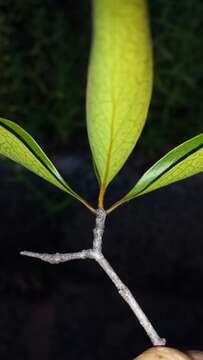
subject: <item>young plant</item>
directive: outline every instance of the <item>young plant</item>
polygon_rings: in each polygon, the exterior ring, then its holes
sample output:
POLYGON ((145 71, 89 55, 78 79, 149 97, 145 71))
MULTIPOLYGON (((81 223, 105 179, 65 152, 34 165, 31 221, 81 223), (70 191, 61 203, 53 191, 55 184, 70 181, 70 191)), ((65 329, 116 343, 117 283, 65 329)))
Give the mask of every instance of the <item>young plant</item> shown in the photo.
POLYGON ((159 188, 203 171, 203 133, 188 140, 172 150, 157 162, 144 174, 130 191, 108 209, 104 207, 105 194, 108 186, 121 169, 132 151, 142 131, 147 115, 151 97, 153 78, 153 65, 152 46, 149 25, 147 5, 145 0, 93 0, 93 39, 88 74, 87 97, 87 122, 88 136, 92 154, 95 173, 99 184, 98 205, 97 210, 72 189, 59 173, 53 164, 32 137, 17 124, 5 119, 0 118, 0 153, 13 160, 40 176, 80 202, 96 215, 96 224, 94 232, 92 249, 86 249, 75 253, 55 254, 42 254, 24 251, 20 254, 34 257, 55 264, 76 259, 91 259, 96 261, 106 273, 115 285, 119 293, 130 307, 147 333, 154 345, 165 345, 165 339, 160 338, 130 291, 115 272, 102 253, 102 241, 105 225, 106 216, 119 206, 129 201, 159 188))

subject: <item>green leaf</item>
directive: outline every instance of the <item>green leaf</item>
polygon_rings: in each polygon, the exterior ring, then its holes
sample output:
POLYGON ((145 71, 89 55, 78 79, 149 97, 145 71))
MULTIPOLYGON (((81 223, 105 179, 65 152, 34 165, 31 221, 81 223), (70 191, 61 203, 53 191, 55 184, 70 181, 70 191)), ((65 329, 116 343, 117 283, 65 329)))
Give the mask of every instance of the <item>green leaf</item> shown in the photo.
POLYGON ((22 165, 33 172, 46 180, 67 193, 74 197, 83 202, 83 199, 73 191, 61 176, 53 164, 46 155, 33 138, 23 129, 18 125, 12 121, 0 118, 0 154, 5 156, 10 159, 22 165))
POLYGON ((128 194, 119 202, 123 202, 152 191, 175 182, 186 178, 201 172, 203 171, 203 132, 195 137, 192 138, 175 148, 168 153, 151 167, 141 178, 128 194))
POLYGON ((93 41, 89 65, 87 95, 87 124, 89 141, 94 160, 104 189, 115 176, 124 164, 134 147, 139 137, 145 122, 151 97, 152 83, 152 49, 146 0, 93 0, 93 41))

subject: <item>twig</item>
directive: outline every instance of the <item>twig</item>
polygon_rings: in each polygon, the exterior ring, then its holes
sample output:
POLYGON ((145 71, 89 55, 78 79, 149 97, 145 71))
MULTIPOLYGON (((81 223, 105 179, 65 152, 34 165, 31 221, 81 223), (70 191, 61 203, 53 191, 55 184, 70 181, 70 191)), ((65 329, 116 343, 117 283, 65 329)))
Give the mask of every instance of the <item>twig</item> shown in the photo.
POLYGON ((139 322, 146 332, 154 346, 166 345, 166 340, 159 337, 158 333, 156 332, 151 323, 141 308, 128 288, 121 280, 115 272, 114 270, 104 256, 101 253, 101 255, 95 258, 95 259, 103 269, 112 281, 116 287, 119 293, 129 306, 137 318, 139 322))
POLYGON ((40 259, 41 260, 47 262, 51 264, 58 264, 64 262, 81 259, 85 259, 90 258, 90 255, 91 251, 89 250, 81 250, 83 251, 72 253, 59 253, 51 254, 43 253, 39 253, 27 251, 21 251, 20 254, 22 255, 40 259))
POLYGON ((102 251, 102 243, 103 235, 105 227, 106 213, 104 209, 103 208, 99 208, 98 210, 97 208, 96 219, 96 225, 93 231, 93 250, 96 252, 101 253, 102 251))
POLYGON ((19 254, 40 259, 51 264, 57 264, 68 261, 84 259, 92 259, 96 261, 108 276, 114 284, 122 298, 124 299, 131 309, 136 316, 139 322, 144 329, 148 335, 153 345, 156 346, 165 345, 167 340, 160 338, 158 334, 152 325, 128 288, 121 280, 104 256, 102 252, 102 241, 105 225, 106 213, 104 209, 101 208, 96 211, 96 225, 93 231, 94 236, 93 239, 93 248, 73 253, 68 253, 44 254, 27 251, 23 251, 19 254))

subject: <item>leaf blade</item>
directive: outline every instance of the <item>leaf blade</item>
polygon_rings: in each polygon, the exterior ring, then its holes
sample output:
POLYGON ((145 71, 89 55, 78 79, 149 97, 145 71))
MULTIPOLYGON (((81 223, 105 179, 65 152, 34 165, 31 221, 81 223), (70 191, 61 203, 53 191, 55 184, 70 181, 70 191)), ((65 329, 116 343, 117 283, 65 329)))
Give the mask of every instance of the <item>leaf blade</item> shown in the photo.
POLYGON ((158 161, 146 172, 144 174, 137 183, 131 190, 123 199, 123 201, 127 201, 139 196, 155 190, 194 175, 203 171, 203 133, 202 133, 190 139, 173 149, 158 161))
POLYGON ((143 0, 119 0, 115 2, 114 0, 93 0, 93 15, 94 35, 88 75, 87 100, 87 124, 89 141, 94 160, 99 173, 103 188, 107 187, 109 183, 121 169, 134 147, 139 137, 145 122, 151 97, 152 85, 152 50, 148 19, 146 2, 143 0))
POLYGON ((15 123, 11 121, 6 119, 0 118, 0 154, 18 163, 54 185, 79 200, 80 196, 75 193, 69 186, 61 176, 53 164, 49 159, 44 152, 33 138, 25 130, 15 123))

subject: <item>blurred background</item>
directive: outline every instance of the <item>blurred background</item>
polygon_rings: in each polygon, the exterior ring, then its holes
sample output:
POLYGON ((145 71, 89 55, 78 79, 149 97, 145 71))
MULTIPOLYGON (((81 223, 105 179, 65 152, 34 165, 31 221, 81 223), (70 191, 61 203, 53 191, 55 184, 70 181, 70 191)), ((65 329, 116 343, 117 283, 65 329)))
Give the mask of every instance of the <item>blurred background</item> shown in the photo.
MULTIPOLYGON (((104 359, 131 360, 151 344, 128 308, 119 297, 112 285, 96 264, 89 262, 77 262, 54 266, 18 256, 20 250, 56 252, 76 251, 91 246, 94 218, 87 210, 47 183, 13 163, 2 158, 0 164, 1 241, 0 248, 0 360, 21 359, 56 360, 75 359, 100 360, 104 359)), ((85 99, 86 77, 91 35, 91 1, 33 0, 0 0, 0 116, 16 121, 33 135, 67 180, 78 192, 96 206, 98 187, 93 173, 85 123, 85 99)), ((182 349, 193 348, 203 350, 202 322, 203 318, 202 303, 203 299, 202 284, 203 279, 202 210, 203 199, 202 174, 147 195, 115 211, 107 222, 104 250, 106 256, 133 292, 161 335, 167 338, 169 345, 182 349)), ((153 98, 146 126, 136 148, 124 168, 108 190, 107 203, 111 203, 130 189, 140 175, 156 160, 174 146, 202 131, 203 105, 202 99, 203 87, 203 0, 152 0, 150 4, 151 19, 155 59, 155 78, 153 98)))

